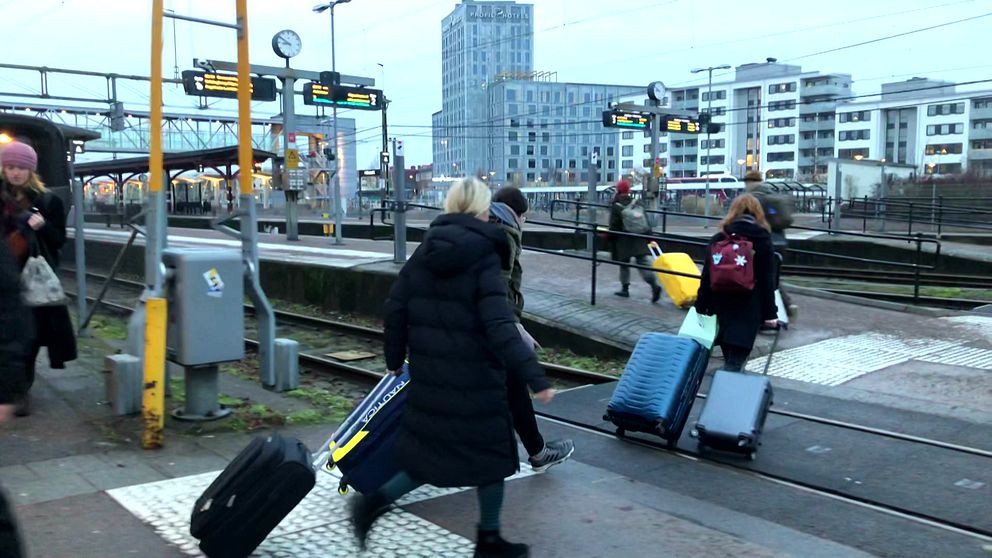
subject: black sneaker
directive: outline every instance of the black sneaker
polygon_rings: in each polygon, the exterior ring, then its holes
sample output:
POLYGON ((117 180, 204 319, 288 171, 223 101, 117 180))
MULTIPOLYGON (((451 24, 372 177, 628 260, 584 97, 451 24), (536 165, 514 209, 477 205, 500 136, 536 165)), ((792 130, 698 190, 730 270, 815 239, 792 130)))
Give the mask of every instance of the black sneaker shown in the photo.
POLYGON ((652 285, 652 292, 651 303, 657 303, 660 299, 662 291, 661 287, 657 285, 652 285))
POLYGON ((553 441, 546 443, 544 458, 537 459, 530 457, 529 461, 533 471, 538 473, 543 472, 550 468, 567 460, 574 451, 574 445, 571 439, 562 439, 553 441))
POLYGON ((614 295, 619 297, 628 298, 629 298, 629 290, 627 289, 622 289, 622 290, 614 292, 614 295))
POLYGON ((390 506, 380 494, 377 492, 370 495, 360 495, 353 498, 349 503, 353 532, 361 550, 365 551, 368 534, 377 518, 389 511, 390 506))
POLYGON ((529 558, 529 550, 528 545, 521 543, 512 543, 507 541, 500 536, 499 531, 488 531, 478 530, 477 540, 473 558, 529 558))

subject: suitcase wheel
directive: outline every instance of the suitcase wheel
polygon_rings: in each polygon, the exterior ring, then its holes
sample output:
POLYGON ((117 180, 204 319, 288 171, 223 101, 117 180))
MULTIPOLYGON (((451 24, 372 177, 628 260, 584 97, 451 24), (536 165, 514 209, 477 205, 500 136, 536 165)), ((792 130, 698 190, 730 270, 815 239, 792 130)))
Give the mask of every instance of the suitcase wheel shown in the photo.
POLYGON ((627 431, 623 428, 617 428, 616 431, 616 435, 618 438, 622 438, 625 436, 626 432, 627 431))
POLYGON ((756 452, 757 451, 753 450, 749 452, 745 456, 748 461, 754 461, 756 458, 756 452))
POLYGON ((339 484, 338 489, 338 493, 343 496, 348 494, 349 492, 349 486, 345 483, 343 482, 339 484))

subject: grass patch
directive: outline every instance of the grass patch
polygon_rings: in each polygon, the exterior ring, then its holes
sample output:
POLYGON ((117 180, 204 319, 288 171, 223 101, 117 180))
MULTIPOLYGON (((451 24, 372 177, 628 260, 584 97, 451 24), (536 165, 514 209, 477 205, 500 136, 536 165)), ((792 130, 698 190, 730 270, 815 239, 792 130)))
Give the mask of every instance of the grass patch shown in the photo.
POLYGON ((270 302, 275 309, 307 316, 315 317, 345 322, 371 328, 382 329, 383 325, 381 320, 362 315, 325 310, 315 306, 296 303, 283 300, 272 299, 270 302))
POLYGON ((88 327, 89 331, 96 337, 104 339, 123 340, 127 340, 127 320, 118 317, 105 315, 94 315, 91 320, 88 327))
POLYGON ((313 411, 321 416, 324 421, 336 421, 341 420, 346 417, 353 407, 353 402, 349 399, 340 395, 334 394, 324 389, 319 388, 303 387, 286 393, 287 396, 293 397, 305 400, 314 407, 313 411))
MULTIPOLYGON (((789 277, 789 282, 805 287, 835 289, 852 289, 867 292, 890 294, 913 295, 913 285, 892 285, 840 280, 841 279, 810 279, 798 277, 789 277)), ((992 289, 981 289, 933 286, 920 286, 920 296, 940 298, 955 298, 984 301, 992 301, 992 289)))
POLYGON ((538 351, 539 360, 547 362, 584 370, 619 376, 622 372, 626 363, 620 360, 583 356, 566 349, 550 348, 543 348, 538 351))

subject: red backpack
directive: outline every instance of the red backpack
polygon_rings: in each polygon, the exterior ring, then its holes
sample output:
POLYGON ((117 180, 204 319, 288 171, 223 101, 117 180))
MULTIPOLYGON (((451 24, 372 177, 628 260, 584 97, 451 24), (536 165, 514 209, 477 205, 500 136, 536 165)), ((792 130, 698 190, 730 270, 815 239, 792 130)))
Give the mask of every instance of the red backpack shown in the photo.
POLYGON ((749 239, 735 234, 731 234, 716 242, 710 248, 710 286, 713 292, 722 293, 740 293, 753 291, 755 286, 754 269, 754 251, 752 243, 749 239))

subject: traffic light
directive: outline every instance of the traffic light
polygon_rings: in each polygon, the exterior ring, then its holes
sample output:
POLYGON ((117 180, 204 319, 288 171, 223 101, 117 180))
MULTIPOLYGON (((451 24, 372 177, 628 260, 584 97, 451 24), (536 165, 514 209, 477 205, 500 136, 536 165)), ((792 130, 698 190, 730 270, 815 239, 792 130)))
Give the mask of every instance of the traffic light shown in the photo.
POLYGON ((718 123, 711 123, 713 122, 707 124, 706 130, 708 134, 715 134, 721 132, 722 126, 718 123))
POLYGON ((703 127, 711 122, 711 115, 707 112, 700 112, 697 118, 697 122, 703 127))
POLYGON ((382 154, 381 155, 380 160, 383 165, 389 165, 390 160, 390 156, 387 150, 380 153, 382 154))
POLYGON ((336 156, 332 147, 325 147, 323 150, 324 155, 327 160, 331 161, 335 160, 336 156))

